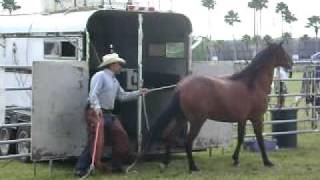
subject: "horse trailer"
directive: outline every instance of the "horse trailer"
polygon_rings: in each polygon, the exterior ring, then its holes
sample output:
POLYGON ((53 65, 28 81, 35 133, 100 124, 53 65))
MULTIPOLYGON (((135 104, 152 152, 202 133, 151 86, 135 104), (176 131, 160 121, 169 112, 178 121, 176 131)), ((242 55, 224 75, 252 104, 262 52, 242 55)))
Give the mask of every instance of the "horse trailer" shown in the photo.
MULTIPOLYGON (((0 139, 0 150, 2 157, 31 157, 33 161, 60 159, 78 156, 85 145, 87 137, 86 124, 84 117, 84 112, 87 102, 89 78, 96 72, 102 56, 113 51, 118 53, 128 62, 122 72, 117 78, 125 90, 135 90, 140 87, 155 88, 173 85, 191 72, 192 42, 191 33, 193 29, 188 18, 182 14, 162 12, 132 12, 121 10, 90 10, 83 11, 37 15, 0 16, 1 22, 7 22, 0 28, 0 55, 1 59, 0 78, 0 126, 1 130, 0 139)), ((132 152, 141 151, 141 143, 144 133, 157 117, 173 92, 172 88, 148 94, 145 98, 123 104, 116 104, 115 113, 119 115, 130 138, 132 152)), ((225 146, 231 140, 231 136, 217 136, 211 128, 217 130, 219 134, 224 134, 218 126, 209 124, 204 128, 206 132, 199 135, 199 141, 195 143, 195 148, 206 148, 223 144, 225 146)), ((181 137, 178 144, 183 145, 184 141, 181 137)), ((231 128, 228 127, 224 129, 230 134, 231 128)), ((193 71, 202 72, 196 67, 193 71)))

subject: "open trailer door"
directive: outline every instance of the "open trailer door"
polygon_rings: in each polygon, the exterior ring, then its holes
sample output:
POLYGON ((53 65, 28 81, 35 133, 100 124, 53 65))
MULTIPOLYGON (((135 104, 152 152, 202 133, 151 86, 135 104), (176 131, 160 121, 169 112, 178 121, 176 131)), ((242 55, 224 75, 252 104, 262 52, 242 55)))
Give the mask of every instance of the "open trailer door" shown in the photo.
POLYGON ((31 133, 32 141, 31 145, 32 160, 37 161, 43 160, 62 159, 74 156, 78 156, 85 145, 87 137, 84 112, 87 101, 86 102, 88 91, 88 72, 87 63, 82 61, 60 61, 35 61, 33 64, 33 74, 32 111, 32 126, 31 133))

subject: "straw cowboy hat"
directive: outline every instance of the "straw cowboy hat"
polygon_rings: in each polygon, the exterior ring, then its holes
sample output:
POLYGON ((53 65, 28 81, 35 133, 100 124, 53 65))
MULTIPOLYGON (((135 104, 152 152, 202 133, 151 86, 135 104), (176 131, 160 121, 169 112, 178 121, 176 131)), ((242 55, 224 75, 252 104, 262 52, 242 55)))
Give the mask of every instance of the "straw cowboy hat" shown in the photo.
POLYGON ((119 63, 124 64, 127 62, 124 59, 120 58, 118 54, 117 53, 114 53, 110 54, 105 54, 107 55, 103 56, 103 59, 102 57, 103 61, 99 66, 100 68, 108 65, 114 63, 119 63))

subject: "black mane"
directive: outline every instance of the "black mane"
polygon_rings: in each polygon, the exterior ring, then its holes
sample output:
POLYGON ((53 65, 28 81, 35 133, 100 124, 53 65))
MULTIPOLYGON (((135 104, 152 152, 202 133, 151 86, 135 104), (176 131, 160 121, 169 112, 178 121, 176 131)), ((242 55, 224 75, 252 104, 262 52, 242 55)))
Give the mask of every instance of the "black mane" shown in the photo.
POLYGON ((241 71, 231 75, 230 79, 234 80, 238 80, 240 79, 245 80, 246 84, 251 90, 254 86, 254 84, 255 80, 259 77, 260 70, 264 68, 264 66, 270 62, 269 60, 271 59, 273 54, 271 49, 274 49, 271 47, 276 45, 274 44, 270 44, 268 47, 258 53, 254 58, 250 64, 241 71))

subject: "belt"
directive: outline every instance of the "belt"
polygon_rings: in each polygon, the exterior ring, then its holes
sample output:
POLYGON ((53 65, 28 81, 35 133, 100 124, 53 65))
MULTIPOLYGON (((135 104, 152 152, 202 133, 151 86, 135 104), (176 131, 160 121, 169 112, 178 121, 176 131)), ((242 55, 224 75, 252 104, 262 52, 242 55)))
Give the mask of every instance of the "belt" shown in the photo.
POLYGON ((101 109, 103 113, 111 114, 113 111, 113 109, 107 109, 101 108, 101 109))

